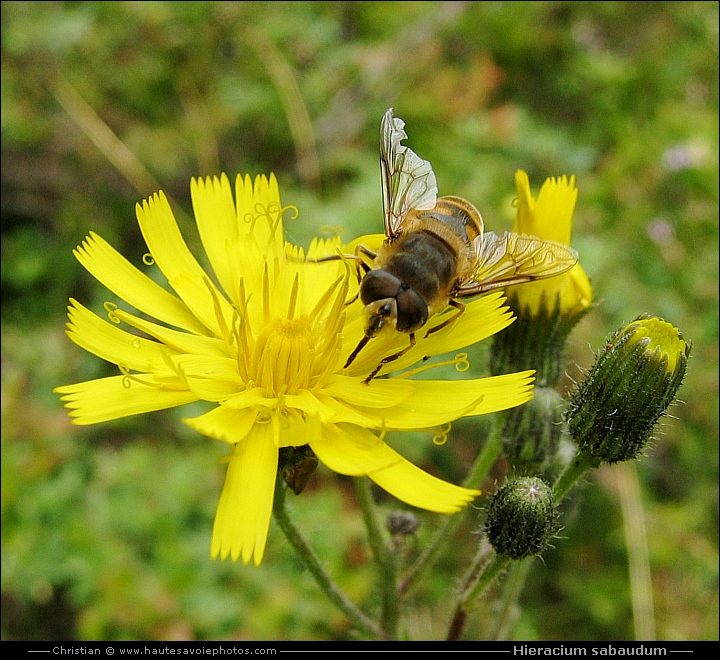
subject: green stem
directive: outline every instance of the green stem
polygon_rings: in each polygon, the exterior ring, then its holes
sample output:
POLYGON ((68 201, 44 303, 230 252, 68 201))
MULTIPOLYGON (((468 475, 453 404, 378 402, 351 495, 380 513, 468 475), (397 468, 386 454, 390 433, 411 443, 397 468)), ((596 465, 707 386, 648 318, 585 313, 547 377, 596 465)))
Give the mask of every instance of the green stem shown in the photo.
POLYGON ((553 487, 553 493, 558 504, 575 484, 581 476, 589 470, 599 467, 601 461, 583 452, 579 452, 560 475, 553 487))
POLYGON ((459 641, 468 613, 478 606, 477 601, 502 573, 512 561, 508 555, 498 555, 493 549, 489 554, 485 545, 481 545, 463 582, 464 587, 459 598, 447 637, 447 641, 459 641), (488 554, 493 557, 487 562, 488 554))
POLYGON ((387 639, 396 640, 397 636, 400 609, 399 604, 400 598, 397 587, 397 565, 396 554, 384 539, 382 525, 372 496, 371 481, 367 478, 358 478, 356 482, 356 491, 358 495, 358 500, 368 532, 368 539, 374 554, 380 573, 379 577, 382 603, 380 625, 387 639))
POLYGON ((502 431, 505 419, 505 415, 499 415, 496 421, 493 429, 485 445, 477 458, 463 484, 466 488, 478 488, 483 482, 489 473, 495 463, 502 453, 502 431))
POLYGON ((463 604, 466 610, 474 610, 477 606, 477 601, 501 574, 505 570, 512 560, 508 555, 499 555, 493 551, 493 557, 483 568, 474 584, 470 586, 466 596, 463 599, 463 604))
POLYGON ((278 479, 276 485, 273 511, 275 519, 289 541, 296 551, 299 558, 315 579, 321 589, 327 596, 331 602, 347 616, 355 628, 372 639, 383 639, 384 635, 378 625, 357 608, 344 594, 323 569, 317 557, 297 527, 291 519, 286 504, 286 488, 282 480, 278 479))
MULTIPOLYGON (((399 593, 403 595, 408 592, 425 570, 433 564, 443 548, 452 538, 455 532, 467 515, 470 508, 466 507, 462 512, 445 517, 433 539, 407 573, 399 586, 399 593)), ((476 459, 468 475, 462 485, 467 488, 477 488, 481 485, 502 452, 502 430, 504 423, 504 416, 499 416, 488 440, 476 459)))
POLYGON ((492 621, 493 626, 486 639, 494 641, 507 639, 509 629, 513 626, 518 615, 517 603, 524 587, 530 569, 533 563, 533 558, 529 557, 522 561, 512 563, 508 570, 508 576, 503 585, 502 594, 499 600, 499 609, 497 615, 492 621))

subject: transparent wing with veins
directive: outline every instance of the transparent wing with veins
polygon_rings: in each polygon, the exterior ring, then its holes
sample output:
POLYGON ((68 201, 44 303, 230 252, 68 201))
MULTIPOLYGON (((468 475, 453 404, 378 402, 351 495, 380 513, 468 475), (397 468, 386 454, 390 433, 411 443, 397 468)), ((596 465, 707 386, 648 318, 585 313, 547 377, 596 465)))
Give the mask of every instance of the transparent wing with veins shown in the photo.
POLYGON ((477 262, 473 275, 461 281, 457 288, 456 297, 466 297, 480 294, 495 289, 551 277, 566 272, 577 263, 578 256, 575 250, 559 242, 542 240, 534 236, 505 232, 501 236, 489 231, 475 239, 474 246, 477 262))
POLYGON ((382 118, 380 128, 380 155, 385 235, 391 238, 396 236, 400 233, 404 217, 410 209, 429 210, 435 206, 437 199, 437 184, 435 175, 429 162, 421 158, 401 142, 408 137, 404 129, 405 122, 401 119, 393 116, 393 111, 391 107, 382 118))

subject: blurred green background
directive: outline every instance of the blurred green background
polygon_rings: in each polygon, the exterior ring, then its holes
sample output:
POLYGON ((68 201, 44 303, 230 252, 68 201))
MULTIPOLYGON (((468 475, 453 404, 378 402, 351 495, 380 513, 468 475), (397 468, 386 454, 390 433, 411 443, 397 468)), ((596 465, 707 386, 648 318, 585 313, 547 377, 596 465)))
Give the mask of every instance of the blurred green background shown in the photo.
MULTIPOLYGON (((145 250, 134 216, 134 204, 161 187, 172 199, 189 242, 198 247, 190 217, 189 178, 197 175, 276 172, 284 202, 301 210, 286 232, 296 244, 343 227, 345 239, 381 230, 377 136, 380 117, 390 105, 408 123, 409 146, 433 163, 441 193, 465 196, 480 208, 491 231, 510 228, 515 170, 527 169, 536 194, 545 177, 575 173, 579 190, 573 238, 600 305, 579 324, 571 339, 567 373, 576 378, 611 331, 645 311, 673 322, 694 345, 686 381, 652 448, 637 465, 641 492, 632 501, 645 515, 656 637, 661 640, 718 640, 718 3, 704 2, 2 2, 2 635, 4 640, 348 639, 346 619, 326 602, 273 523, 265 561, 260 569, 209 560, 210 529, 225 470, 217 462, 227 449, 180 424, 188 409, 73 429, 52 387, 114 373, 110 367, 71 344, 64 333, 66 303, 71 295, 99 313, 110 296, 75 260, 70 251, 93 229, 138 265, 145 250)), ((623 499, 627 497, 628 472, 614 468, 593 473, 566 507, 561 537, 536 566, 523 596, 516 640, 632 640, 633 622, 623 499)), ((352 598, 372 608, 374 574, 350 482, 320 467, 307 491, 293 501, 296 517, 331 573, 352 598)), ((448 614, 441 607, 452 566, 441 566, 411 603, 410 631, 415 639, 439 639, 448 614)), ((420 463, 443 461, 444 477, 453 478, 453 451, 471 461, 483 437, 468 438, 459 424, 457 441, 438 449, 424 436, 402 451, 420 463)), ((468 640, 485 636, 482 615, 467 628, 468 640)), ((436 522, 431 517, 417 535, 424 543, 436 522)))

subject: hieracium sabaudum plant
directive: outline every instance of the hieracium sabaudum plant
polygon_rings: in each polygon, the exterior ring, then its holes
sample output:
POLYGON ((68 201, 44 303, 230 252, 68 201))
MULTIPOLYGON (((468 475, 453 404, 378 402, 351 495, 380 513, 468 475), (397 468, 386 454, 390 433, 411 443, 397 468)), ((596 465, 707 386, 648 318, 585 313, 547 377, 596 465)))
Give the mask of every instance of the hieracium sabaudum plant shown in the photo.
POLYGON ((136 206, 137 222, 148 249, 142 271, 92 231, 78 247, 74 256, 121 304, 105 303, 105 319, 71 298, 67 336, 80 347, 117 366, 116 375, 56 388, 76 425, 90 425, 204 401, 207 411, 182 420, 199 434, 227 444, 225 476, 209 541, 210 557, 262 564, 272 516, 331 602, 347 615, 358 636, 368 639, 407 639, 402 613, 411 592, 451 548, 462 517, 481 509, 483 520, 474 520, 478 554, 468 558, 449 610, 448 639, 461 639, 467 619, 497 577, 513 565, 545 551, 559 528, 558 502, 582 473, 604 461, 630 460, 641 454, 658 419, 672 401, 684 375, 689 346, 670 323, 644 315, 614 335, 568 403, 555 389, 564 368, 564 348, 573 325, 592 307, 592 288, 569 242, 577 194, 574 178, 548 179, 535 199, 524 171, 517 174, 517 220, 512 232, 496 235, 486 231, 474 205, 455 197, 439 197, 432 167, 404 145, 404 123, 389 110, 381 123, 381 173, 385 235, 363 236, 344 244, 339 238, 312 241, 307 251, 285 241, 284 221, 300 211, 283 205, 276 177, 237 175, 233 186, 226 175, 191 180, 190 187, 196 225, 209 268, 204 268, 183 239, 167 197, 160 191, 136 206), (319 462, 336 473, 357 478, 357 498, 378 569, 379 606, 364 608, 348 599, 302 535, 286 502, 286 489, 301 493, 319 462), (478 443, 478 455, 463 484, 453 484, 414 465, 385 441, 389 431, 437 430, 446 437, 452 421, 494 413, 495 431, 478 443), (405 552, 405 538, 415 535, 423 519, 412 511, 393 512, 384 523, 366 477, 402 503, 446 517, 436 533, 413 557, 405 552), (461 373, 468 359, 454 352, 492 337, 490 377, 431 379, 433 365, 455 363, 461 373), (496 458, 507 454, 512 472, 489 501, 478 500, 481 486, 496 458), (557 451, 560 434, 569 432, 578 447, 574 461, 562 463, 557 451), (449 353, 451 359, 429 360, 449 353))

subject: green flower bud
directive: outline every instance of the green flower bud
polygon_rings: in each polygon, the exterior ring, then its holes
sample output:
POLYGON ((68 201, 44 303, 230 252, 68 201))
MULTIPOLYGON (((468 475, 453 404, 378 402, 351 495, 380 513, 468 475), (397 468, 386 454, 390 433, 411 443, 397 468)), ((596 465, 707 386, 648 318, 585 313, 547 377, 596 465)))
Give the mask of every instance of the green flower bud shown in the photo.
POLYGON ((487 511, 485 530, 488 538, 498 555, 504 555, 516 560, 541 553, 547 548, 549 539, 558 530, 558 515, 552 490, 544 481, 536 477, 522 477, 508 483, 498 490, 491 499, 487 511))
POLYGON ((582 451, 593 458, 610 463, 636 458, 647 446, 656 423, 674 399, 684 377, 691 345, 685 342, 679 330, 664 320, 644 314, 611 336, 586 377, 571 394, 566 418, 571 436, 582 451))
POLYGON ((508 411, 502 433, 504 453, 516 473, 527 475, 542 474, 552 466, 558 449, 564 426, 563 416, 565 405, 564 399, 556 390, 545 387, 535 387, 533 399, 524 405, 516 407, 508 411))
POLYGON ((421 525, 421 521, 414 513, 407 511, 394 511, 389 514, 386 520, 387 530, 394 536, 398 536, 402 537, 414 534, 421 525))

